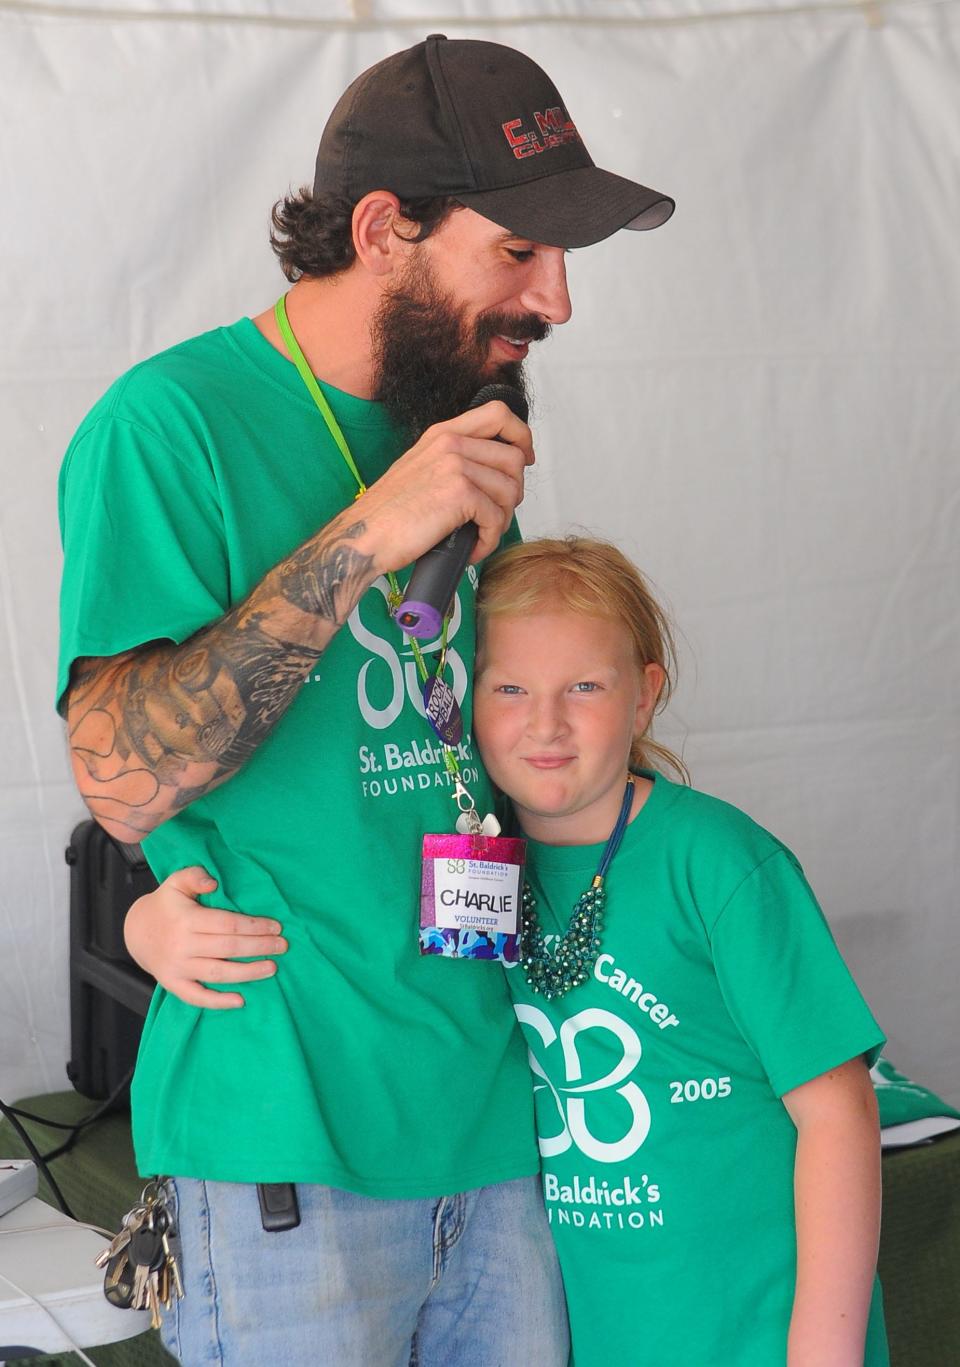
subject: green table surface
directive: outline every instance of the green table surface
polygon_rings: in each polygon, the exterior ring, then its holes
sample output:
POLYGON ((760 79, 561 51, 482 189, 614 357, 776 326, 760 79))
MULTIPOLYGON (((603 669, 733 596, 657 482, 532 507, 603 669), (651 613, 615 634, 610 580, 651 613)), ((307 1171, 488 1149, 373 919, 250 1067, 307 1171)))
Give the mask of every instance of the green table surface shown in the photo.
POLYGON ((960 1131, 954 1131, 927 1144, 885 1152, 883 1162, 884 1193, 879 1270, 883 1291, 892 1367, 960 1367, 960 1131))

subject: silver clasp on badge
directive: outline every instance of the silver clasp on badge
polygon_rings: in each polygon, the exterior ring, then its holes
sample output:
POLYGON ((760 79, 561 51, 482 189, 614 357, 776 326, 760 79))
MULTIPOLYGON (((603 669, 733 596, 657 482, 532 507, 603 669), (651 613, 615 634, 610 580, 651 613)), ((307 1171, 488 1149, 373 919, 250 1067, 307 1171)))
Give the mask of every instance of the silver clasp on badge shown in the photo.
POLYGON ((456 822, 456 829, 460 834, 477 835, 483 833, 483 825, 477 813, 474 799, 459 777, 455 779, 453 798, 458 807, 460 814, 456 822))
POLYGON ((456 830, 461 835, 481 835, 493 838, 500 835, 501 827, 495 815, 491 813, 481 820, 477 812, 474 799, 459 777, 455 781, 452 797, 457 803, 460 813, 456 822, 456 830))
POLYGON ((475 812, 475 801, 469 791, 458 776, 455 780, 453 798, 456 802, 461 813, 475 812))

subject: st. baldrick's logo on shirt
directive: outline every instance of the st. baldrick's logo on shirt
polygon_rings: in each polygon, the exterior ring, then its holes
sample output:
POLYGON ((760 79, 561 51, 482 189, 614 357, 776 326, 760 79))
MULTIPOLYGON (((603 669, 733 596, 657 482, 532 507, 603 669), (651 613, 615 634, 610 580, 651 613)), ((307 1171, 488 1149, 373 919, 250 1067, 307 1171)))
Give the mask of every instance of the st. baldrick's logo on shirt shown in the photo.
MULTIPOLYGON (((388 601, 390 589, 386 579, 381 575, 371 586, 371 591, 363 597, 350 614, 347 624, 352 636, 372 656, 362 664, 357 681, 357 700, 365 724, 375 730, 385 730, 395 722, 409 702, 424 720, 425 712, 420 681, 412 646, 392 617, 388 601)), ((459 593, 455 596, 447 636, 447 660, 445 676, 461 706, 467 689, 467 671, 462 657, 453 644, 463 622, 459 593)), ((428 665, 441 648, 441 640, 420 643, 428 665)), ((476 571, 471 565, 466 572, 475 588, 477 580, 476 571)))
POLYGON ((630 1158, 644 1143, 652 1123, 649 1105, 641 1088, 630 1078, 641 1059, 642 1045, 635 1031, 618 1016, 598 1008, 588 1008, 563 1021, 558 1032, 543 1011, 531 1005, 519 1003, 514 1006, 528 1043, 530 1068, 541 1081, 535 1084, 540 1153, 548 1159, 575 1147, 587 1157, 602 1163, 620 1163, 630 1158), (602 1060, 596 1076, 585 1075, 584 1060, 589 1058, 592 1065, 602 1060), (553 1107, 546 1104, 546 1092, 551 1096, 557 1113, 553 1123, 553 1107), (603 1126, 596 1123, 603 1112, 603 1126))

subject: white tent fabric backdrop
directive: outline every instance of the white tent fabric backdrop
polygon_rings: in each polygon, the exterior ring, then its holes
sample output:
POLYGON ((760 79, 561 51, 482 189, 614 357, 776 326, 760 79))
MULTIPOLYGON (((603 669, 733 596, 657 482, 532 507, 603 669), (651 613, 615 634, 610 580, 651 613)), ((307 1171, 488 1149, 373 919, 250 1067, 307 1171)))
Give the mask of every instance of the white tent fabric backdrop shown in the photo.
POLYGON ((0 610, 0 1097, 62 1088, 68 1047, 67 836, 84 812, 69 780, 62 727, 53 710, 59 556, 55 491, 60 456, 86 409, 126 366, 186 336, 266 307, 283 285, 266 243, 269 205, 290 186, 309 181, 320 129, 341 88, 363 67, 433 31, 505 41, 534 55, 556 80, 596 160, 677 196, 675 219, 654 234, 623 234, 569 259, 575 316, 532 361, 538 462, 521 516, 527 534, 581 524, 620 541, 664 593, 682 634, 681 685, 660 734, 681 747, 698 786, 740 804, 797 850, 852 966, 890 1037, 888 1053, 901 1069, 959 1103, 960 655, 960 265, 960 9, 955 3, 771 6, 740 13, 723 1, 340 4, 315 0, 31 4, 2 0, 0 8, 0 181, 2 188, 0 610))

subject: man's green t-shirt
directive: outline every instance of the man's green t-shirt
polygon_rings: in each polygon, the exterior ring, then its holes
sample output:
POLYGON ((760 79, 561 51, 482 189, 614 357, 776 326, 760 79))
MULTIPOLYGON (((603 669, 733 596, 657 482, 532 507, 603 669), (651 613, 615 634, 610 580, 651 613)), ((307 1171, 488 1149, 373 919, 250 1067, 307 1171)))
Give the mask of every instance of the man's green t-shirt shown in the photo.
MULTIPOLYGON (((652 1363, 660 1367, 783 1367, 796 1270, 793 1180, 796 1132, 780 1096, 858 1054, 876 1058, 883 1036, 849 974, 794 855, 741 811, 656 775, 652 794, 629 827, 609 872, 603 944, 590 981, 551 1002, 531 993, 519 968, 508 974, 533 1066, 546 1204, 564 1275, 575 1367, 652 1363)), ((557 847, 530 842, 528 870, 545 936, 565 932, 574 904, 596 871, 603 846, 557 847)), ((888 1361, 878 1284, 874 1287, 865 1364, 885 1367, 888 1361)))
MULTIPOLYGON (((533 1173, 537 1167, 529 1073, 500 966, 418 954, 419 851, 423 833, 453 830, 452 789, 422 710, 413 652, 388 614, 386 581, 377 581, 351 614, 274 730, 235 776, 163 824, 143 844, 158 879, 187 864, 201 864, 220 882, 211 904, 279 919, 290 946, 272 979, 243 985, 246 1007, 225 1013, 195 1009, 158 988, 145 1026, 132 1095, 135 1145, 140 1172, 247 1182, 315 1181, 378 1197, 432 1197, 533 1173)), ((95 406, 70 445, 61 477, 60 507, 65 551, 58 699, 78 656, 111 656, 157 638, 180 642, 242 600, 266 572, 354 500, 355 484, 294 368, 247 320, 188 341, 131 370, 95 406)), ((475 570, 460 584, 449 632, 448 673, 463 706, 466 727, 459 762, 481 808, 493 799, 471 735, 475 570)), ((378 479, 404 447, 380 405, 326 390, 365 481, 378 479)))

